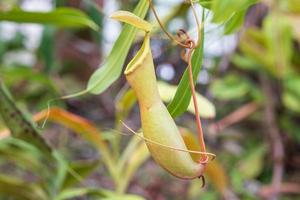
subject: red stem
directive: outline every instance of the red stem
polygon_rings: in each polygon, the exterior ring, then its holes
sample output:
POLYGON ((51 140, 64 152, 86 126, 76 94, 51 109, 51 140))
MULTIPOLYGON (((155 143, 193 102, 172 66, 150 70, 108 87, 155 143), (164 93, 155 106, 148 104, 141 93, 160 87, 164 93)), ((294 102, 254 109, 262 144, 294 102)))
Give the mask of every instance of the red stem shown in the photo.
MULTIPOLYGON (((191 62, 191 58, 193 50, 193 48, 192 48, 188 50, 188 63, 189 81, 192 95, 196 121, 197 127, 198 138, 200 146, 200 148, 202 152, 206 152, 206 148, 204 140, 202 127, 199 112, 196 95, 195 87, 193 77, 192 66, 191 62)), ((206 161, 208 157, 205 155, 204 154, 200 161, 206 161)))

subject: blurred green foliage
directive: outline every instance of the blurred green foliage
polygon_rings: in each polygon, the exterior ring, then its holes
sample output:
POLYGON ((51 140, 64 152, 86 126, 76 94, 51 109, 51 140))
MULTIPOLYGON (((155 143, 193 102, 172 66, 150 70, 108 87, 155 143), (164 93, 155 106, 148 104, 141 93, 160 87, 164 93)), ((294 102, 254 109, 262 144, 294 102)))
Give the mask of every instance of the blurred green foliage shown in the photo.
MULTIPOLYGON (((195 52, 195 77, 204 70, 209 71, 208 85, 198 84, 199 92, 210 100, 207 105, 212 106, 211 101, 216 109, 215 120, 204 120, 205 134, 209 149, 216 154, 220 167, 212 171, 213 174, 222 173, 222 168, 228 181, 225 191, 218 190, 218 182, 209 174, 206 188, 200 190, 200 181, 182 182, 167 175, 148 161, 149 153, 138 138, 122 137, 119 133, 124 131, 120 120, 139 126, 134 94, 124 86, 123 78, 118 80, 127 57, 132 57, 131 45, 135 37, 135 30, 128 25, 107 59, 103 57, 101 47, 105 42, 103 28, 105 14, 102 3, 94 4, 87 0, 72 4, 67 0, 56 0, 53 11, 46 13, 20 11, 20 1, 12 0, 0 1, 0 20, 42 24, 43 28, 41 40, 37 48, 33 50, 27 47, 28 37, 19 29, 11 39, 0 38, 0 77, 5 83, 26 115, 45 109, 49 100, 83 89, 99 63, 107 63, 96 72, 107 84, 98 83, 97 93, 104 92, 100 97, 92 96, 51 103, 97 122, 97 128, 93 123, 91 128, 85 125, 79 126, 78 116, 68 115, 66 119, 72 121, 71 126, 64 124, 68 129, 51 124, 44 129, 42 135, 56 152, 54 156, 56 161, 50 165, 58 170, 49 170, 49 163, 43 161, 44 153, 29 142, 12 137, 7 138, 4 121, 0 125, 0 199, 74 199, 78 198, 101 199, 190 199, 253 199, 262 198, 263 189, 271 183, 273 173, 272 147, 265 124, 267 120, 264 112, 271 98, 275 103, 274 112, 276 116, 274 124, 280 131, 285 151, 283 165, 284 169, 283 186, 287 183, 299 184, 299 168, 298 164, 300 139, 300 47, 300 4, 298 0, 261 1, 257 0, 200 0, 194 1, 206 8, 204 21, 208 21, 207 12, 211 13, 211 21, 221 27, 224 35, 237 34, 237 45, 234 51, 222 56, 207 56, 203 48, 195 52), (114 167, 104 162, 103 148, 90 133, 101 135, 106 145, 114 167), (35 59, 29 63, 14 59, 19 52, 32 55, 35 59), (254 102, 258 108, 244 116, 240 109, 250 102, 254 102), (265 92, 261 79, 266 79, 271 86, 271 96, 265 92), (99 50, 94 54, 76 49, 77 46, 99 50), (239 113, 232 124, 226 124, 235 112, 239 113), (207 59, 213 63, 210 67, 205 66, 207 59), (126 195, 127 192, 140 195, 126 195), (79 138, 70 133, 78 133, 79 138), (100 126, 104 131, 97 131, 100 126), (212 128, 219 126, 223 129, 212 128), (95 65, 94 59, 98 60, 95 65)), ((153 34, 153 44, 159 44, 163 48, 154 50, 163 51, 155 61, 165 60, 179 67, 181 73, 176 75, 179 81, 185 66, 181 63, 177 64, 180 50, 170 45, 170 41, 161 40, 160 28, 156 28, 153 34)), ((173 99, 173 105, 182 105, 174 116, 181 116, 176 119, 180 125, 194 132, 195 126, 190 115, 185 112, 189 104, 189 95, 182 95, 188 85, 186 80, 185 87, 179 87, 177 97, 173 99), (176 104, 184 99, 183 104, 176 104)), ((189 12, 188 5, 184 4, 174 6, 163 22, 169 25, 176 19, 181 18, 189 29, 194 29, 186 19, 189 12)), ((119 6, 132 12, 139 2, 139 14, 150 20, 146 1, 131 1, 120 1, 119 6)), ((288 193, 281 193, 281 199, 299 199, 299 191, 288 193)), ((57 123, 65 122, 58 113, 57 123)), ((214 109, 203 108, 203 112, 214 109)))

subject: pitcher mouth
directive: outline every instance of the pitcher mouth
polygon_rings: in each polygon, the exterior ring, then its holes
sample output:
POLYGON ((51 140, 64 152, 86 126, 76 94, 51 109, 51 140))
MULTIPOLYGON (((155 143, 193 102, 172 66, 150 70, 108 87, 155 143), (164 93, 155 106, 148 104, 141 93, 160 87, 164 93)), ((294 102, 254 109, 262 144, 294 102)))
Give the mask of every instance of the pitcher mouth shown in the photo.
POLYGON ((143 44, 142 45, 140 49, 134 57, 128 64, 124 72, 125 75, 128 75, 135 71, 138 67, 142 65, 142 64, 146 58, 147 54, 151 51, 150 48, 150 38, 149 33, 146 33, 143 44))

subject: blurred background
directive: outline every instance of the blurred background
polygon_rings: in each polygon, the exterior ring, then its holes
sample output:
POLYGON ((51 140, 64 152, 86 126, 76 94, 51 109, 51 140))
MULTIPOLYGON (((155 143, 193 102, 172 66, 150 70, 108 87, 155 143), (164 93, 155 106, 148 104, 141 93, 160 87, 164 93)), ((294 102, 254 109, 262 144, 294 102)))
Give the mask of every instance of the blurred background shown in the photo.
MULTIPOLYGON (((200 104, 205 138, 209 151, 217 155, 217 161, 207 174, 205 187, 201 190, 201 180, 183 181, 169 175, 149 158, 134 171, 126 192, 138 195, 146 199, 160 200, 227 199, 300 199, 300 24, 300 4, 298 0, 275 0, 247 1, 246 6, 238 5, 231 0, 227 0, 219 8, 207 6, 214 1, 207 0, 195 5, 200 17, 204 8, 204 56, 196 87, 198 93, 205 97, 204 104, 200 104), (274 197, 273 188, 278 187, 278 193, 274 197)), ((137 4, 138 0, 0 0, 0 12, 7 12, 18 7, 25 11, 34 11, 49 12, 60 7, 67 7, 79 9, 101 28, 96 31, 89 28, 65 28, 49 25, 9 22, 0 18, 0 76, 21 108, 31 116, 45 109, 49 100, 83 90, 93 72, 104 63, 122 29, 122 24, 109 18, 112 12, 120 9, 132 11, 137 4)), ((128 87, 125 79, 122 75, 113 85, 100 95, 89 95, 53 102, 51 106, 58 106, 91 122, 112 145, 120 136, 120 132, 127 132, 126 128, 119 125, 118 120, 122 114, 127 124, 135 130, 140 128, 139 110, 136 104, 127 111, 120 109, 120 97, 128 87)), ((68 162, 79 162, 87 163, 100 161, 77 186, 99 187, 114 190, 114 183, 101 162, 101 153, 88 142, 69 129, 49 122, 43 130, 43 136, 52 147, 60 151, 68 162)), ((168 83, 168 87, 178 84, 187 65, 180 58, 181 49, 172 43, 161 31, 150 10, 145 18, 156 26, 152 36, 151 45, 158 79, 168 83)), ((179 28, 187 30, 193 38, 197 40, 197 32, 194 18, 188 4, 181 0, 156 0, 155 5, 157 12, 169 31, 175 34, 179 28)), ((11 176, 18 174, 23 180, 35 182, 34 174, 40 172, 19 171, 16 167, 18 161, 9 161, 5 156, 0 159, 0 172, 11 176)), ((189 134, 196 134, 196 125, 193 112, 187 112, 176 119, 176 123, 189 134)), ((126 64, 132 58, 139 48, 142 40, 142 33, 138 35, 127 57, 126 64)), ((121 153, 133 136, 122 136, 120 145, 121 153)), ((72 199, 94 199, 86 194, 72 199)), ((0 130, 4 129, 4 123, 0 123, 0 130)), ((0 198, 10 199, 4 194, 0 198)))

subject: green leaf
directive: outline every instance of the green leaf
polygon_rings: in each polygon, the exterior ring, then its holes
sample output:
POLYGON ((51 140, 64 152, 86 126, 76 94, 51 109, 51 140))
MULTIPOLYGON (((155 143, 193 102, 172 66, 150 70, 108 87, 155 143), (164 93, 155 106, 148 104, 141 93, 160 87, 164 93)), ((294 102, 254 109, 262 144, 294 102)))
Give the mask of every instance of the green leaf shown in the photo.
MULTIPOLYGON (((214 118, 216 113, 214 105, 208 100, 204 97, 198 93, 196 93, 197 100, 198 104, 199 109, 200 107, 199 113, 201 117, 208 118, 214 118)), ((170 102, 174 96, 176 92, 177 87, 175 86, 170 85, 164 82, 158 82, 158 85, 159 93, 161 97, 164 102, 170 102)), ((187 109, 190 113, 195 114, 193 103, 190 99, 190 102, 187 109)))
MULTIPOLYGON (((136 147, 129 158, 128 159, 126 163, 126 167, 125 169, 121 169, 123 173, 122 172, 123 176, 122 179, 120 182, 119 188, 118 188, 120 192, 125 192, 132 178, 137 171, 140 166, 150 157, 150 153, 147 147, 144 142, 143 142, 136 146, 136 147)), ((131 144, 134 144, 136 140, 131 140, 134 142, 131 144)), ((131 199, 129 196, 128 199, 131 199)))
POLYGON ((101 11, 98 4, 95 1, 91 0, 83 0, 84 5, 82 5, 86 8, 86 12, 89 16, 100 28, 100 30, 96 32, 94 30, 92 33, 93 38, 94 38, 96 43, 101 45, 103 36, 103 31, 101 30, 103 27, 103 21, 105 17, 101 11))
POLYGON ((74 188, 70 189, 67 189, 62 191, 55 199, 56 200, 65 200, 77 197, 81 197, 88 194, 97 194, 101 197, 104 197, 102 189, 90 188, 74 188))
POLYGON ((77 188, 67 189, 61 192, 54 200, 63 200, 72 199, 76 197, 81 197, 87 195, 91 195, 99 198, 96 199, 107 200, 143 200, 145 199, 136 195, 131 195, 127 194, 121 195, 123 194, 118 194, 112 191, 100 188, 96 188, 86 187, 84 188, 77 188))
POLYGON ((232 0, 215 0, 213 1, 212 10, 214 14, 213 17, 213 22, 218 23, 222 23, 230 19, 236 12, 240 12, 241 10, 245 10, 249 9, 247 8, 258 1, 256 0, 238 0, 240 1, 232 0))
POLYGON ((52 182, 51 180, 55 172, 53 170, 53 165, 49 165, 49 162, 45 162, 43 153, 36 148, 28 143, 18 139, 11 137, 1 140, 0 145, 0 156, 4 163, 13 163, 15 170, 12 170, 11 175, 15 176, 14 172, 18 172, 18 177, 22 177, 30 172, 30 174, 34 175, 38 180, 39 186, 41 186, 49 191, 51 190, 52 182))
MULTIPOLYGON (((82 178, 86 177, 92 173, 95 169, 97 169, 100 163, 99 161, 78 161, 70 164, 70 168, 75 172, 82 178)), ((77 183, 78 183, 78 181, 72 174, 68 173, 66 176, 62 187, 65 188, 69 187, 77 183)))
POLYGON ((113 195, 115 196, 106 197, 108 198, 103 198, 103 200, 145 200, 144 198, 136 195, 113 195))
POLYGON ((58 94, 59 92, 55 85, 50 79, 47 75, 37 72, 28 67, 23 67, 19 66, 15 67, 9 66, 11 67, 4 67, 0 69, 0 72, 7 85, 10 86, 13 84, 19 83, 26 80, 30 80, 30 84, 35 83, 39 85, 41 85, 45 87, 50 91, 55 94, 58 94))
POLYGON ((225 24, 224 29, 224 34, 230 34, 236 31, 237 30, 243 25, 245 17, 247 10, 239 10, 241 11, 237 11, 225 24))
POLYGON ((220 23, 221 23, 229 19, 232 15, 239 7, 242 1, 246 1, 244 0, 240 1, 232 0, 214 0, 212 8, 213 12, 213 22, 220 23))
MULTIPOLYGON (((119 37, 115 43, 112 50, 109 55, 105 63, 97 70, 94 73, 91 77, 88 83, 86 91, 90 92, 93 94, 99 94, 106 90, 114 81, 118 79, 121 74, 123 65, 135 36, 137 32, 137 28, 130 25, 125 25, 119 37)), ((144 18, 148 10, 148 0, 140 0, 133 13, 139 17, 144 18)))
POLYGON ((50 199, 42 189, 37 185, 14 177, 1 174, 0 175, 0 194, 3 195, 8 195, 6 196, 10 198, 12 197, 16 200, 50 200, 50 199))
POLYGON ((215 97, 221 100, 227 100, 240 99, 244 97, 251 92, 252 88, 252 87, 248 81, 249 80, 244 79, 238 75, 233 74, 229 74, 231 75, 228 75, 222 79, 217 80, 213 82, 210 88, 210 90, 215 97))
POLYGON ((55 53, 55 38, 56 30, 54 27, 50 26, 45 26, 41 40, 40 46, 39 49, 40 55, 43 60, 45 66, 43 71, 47 73, 51 71, 54 65, 56 59, 55 58, 54 51, 55 53))
POLYGON ((255 4, 259 0, 238 0, 240 1, 232 0, 215 0, 212 2, 210 2, 210 6, 213 13, 213 17, 212 22, 220 24, 224 24, 224 34, 230 34, 236 31, 242 26, 248 9, 251 5, 255 4))
POLYGON ((48 184, 48 187, 50 191, 60 191, 62 188, 63 183, 67 175, 68 171, 70 172, 70 168, 67 162, 63 157, 58 151, 54 151, 54 153, 53 154, 56 160, 57 167, 56 168, 56 172, 52 174, 52 175, 50 178, 50 184, 48 184))
POLYGON ((232 187, 233 187, 235 191, 239 192, 243 192, 245 190, 244 185, 244 181, 242 175, 242 174, 238 169, 237 171, 234 167, 234 170, 231 171, 229 176, 231 177, 231 181, 232 187))
POLYGON ((248 29, 242 36, 240 44, 240 48, 243 53, 248 57, 252 59, 263 67, 272 75, 278 78, 282 78, 291 66, 292 50, 291 52, 292 40, 292 30, 287 18, 282 15, 273 13, 265 18, 263 25, 263 30, 259 30, 255 28, 248 29))
POLYGON ((294 111, 295 112, 300 113, 300 97, 294 94, 289 92, 285 92, 283 95, 283 102, 285 106, 286 107, 290 110, 294 111))
POLYGON ((276 74, 276 70, 275 72, 273 68, 272 58, 272 55, 269 54, 268 51, 265 37, 262 31, 261 31, 257 29, 251 28, 247 30, 246 30, 242 36, 239 46, 244 55, 260 65, 266 67, 272 74, 276 74), (272 66, 272 68, 268 69, 267 65, 268 66, 272 66))
POLYGON ((293 76, 287 76, 283 83, 284 83, 283 102, 284 106, 290 110, 295 112, 300 113, 300 90, 299 92, 300 84, 300 77, 296 75, 291 75, 293 76))
POLYGON ((252 59, 244 55, 241 55, 237 53, 238 54, 234 54, 231 58, 231 61, 235 66, 236 67, 243 70, 251 71, 255 71, 260 69, 259 66, 259 64, 257 63, 252 59))
MULTIPOLYGON (((177 117, 184 113, 187 109, 190 103, 191 97, 191 92, 189 82, 188 69, 186 69, 179 84, 175 95, 173 99, 169 105, 167 106, 169 112, 173 118, 177 117)), ((195 50, 192 56, 192 63, 193 79, 195 83, 196 81, 199 73, 202 66, 203 57, 204 43, 204 28, 202 28, 201 33, 201 45, 195 49, 195 50)), ((204 21, 204 10, 203 12, 202 18, 204 21)))
MULTIPOLYGON (((120 117, 119 118, 120 120, 124 119, 135 104, 137 100, 135 96, 134 92, 131 88, 123 94, 121 99, 118 99, 116 105, 117 113, 120 117)), ((198 107, 201 108, 199 111, 200 116, 206 118, 211 118, 215 117, 216 111, 215 106, 207 99, 200 94, 196 92, 197 103, 198 101, 198 107)), ((168 83, 160 81, 158 81, 158 88, 160 96, 163 101, 167 103, 171 101, 172 101, 173 98, 177 90, 176 86, 169 85, 168 83)), ((193 114, 195 114, 193 103, 190 98, 190 102, 187 108, 187 111, 193 114)))
POLYGON ((4 84, 0 78, 0 115, 7 126, 11 131, 12 136, 18 138, 27 142, 33 145, 42 151, 47 159, 53 161, 52 150, 50 146, 47 143, 42 137, 31 121, 31 120, 27 118, 21 110, 16 106, 15 102, 6 88, 4 84))
POLYGON ((40 151, 31 145, 21 140, 19 140, 15 138, 10 137, 8 138, 2 139, 0 143, 0 151, 1 159, 4 159, 7 163, 7 161, 11 161, 15 164, 22 169, 27 170, 32 170, 32 172, 34 172, 38 175, 44 175, 47 169, 47 167, 46 169, 47 164, 41 161, 42 156, 43 156, 40 151))
POLYGON ((116 100, 116 105, 115 103, 116 111, 116 115, 118 120, 124 120, 128 115, 131 110, 136 103, 137 100, 133 90, 132 89, 128 89, 130 90, 122 91, 124 92, 120 94, 116 100))
POLYGON ((296 140, 299 144, 300 142, 300 127, 298 125, 297 119, 292 117, 290 116, 292 115, 285 115, 287 114, 280 116, 280 127, 283 128, 281 129, 286 131, 289 136, 296 140))
POLYGON ((239 163, 238 169, 241 173, 243 177, 243 178, 250 179, 254 178, 259 175, 259 174, 263 168, 264 161, 263 159, 267 149, 266 146, 261 145, 261 146, 256 147, 253 151, 250 152, 248 156, 247 156, 242 160, 239 163))
POLYGON ((95 30, 99 29, 99 28, 89 17, 79 10, 78 9, 68 8, 57 8, 57 9, 50 12, 34 12, 24 11, 20 9, 15 9, 8 11, 4 12, 0 12, 0 21, 9 21, 21 23, 32 23, 49 24, 61 27, 89 27, 95 30))
POLYGON ((107 196, 108 197, 103 198, 103 200, 146 200, 143 197, 135 195, 129 194, 120 194, 110 191, 106 190, 106 192, 105 192, 107 196))
POLYGON ((213 2, 213 0, 198 0, 198 3, 205 8, 210 9, 211 9, 212 4, 213 2))
POLYGON ((288 70, 291 64, 292 50, 292 29, 289 23, 288 19, 281 15, 274 13, 267 16, 263 24, 263 29, 266 40, 267 53, 269 53, 272 58, 272 63, 268 68, 273 70, 277 76, 282 77, 288 70))
POLYGON ((290 12, 296 14, 300 13, 300 1, 298 0, 281 0, 277 3, 279 3, 279 7, 284 11, 286 12, 290 12))
POLYGON ((124 22, 142 30, 143 30, 146 32, 150 32, 152 28, 152 25, 148 22, 139 17, 132 13, 127 11, 125 11, 119 10, 121 11, 117 11, 111 14, 111 18, 119 21, 124 22))

